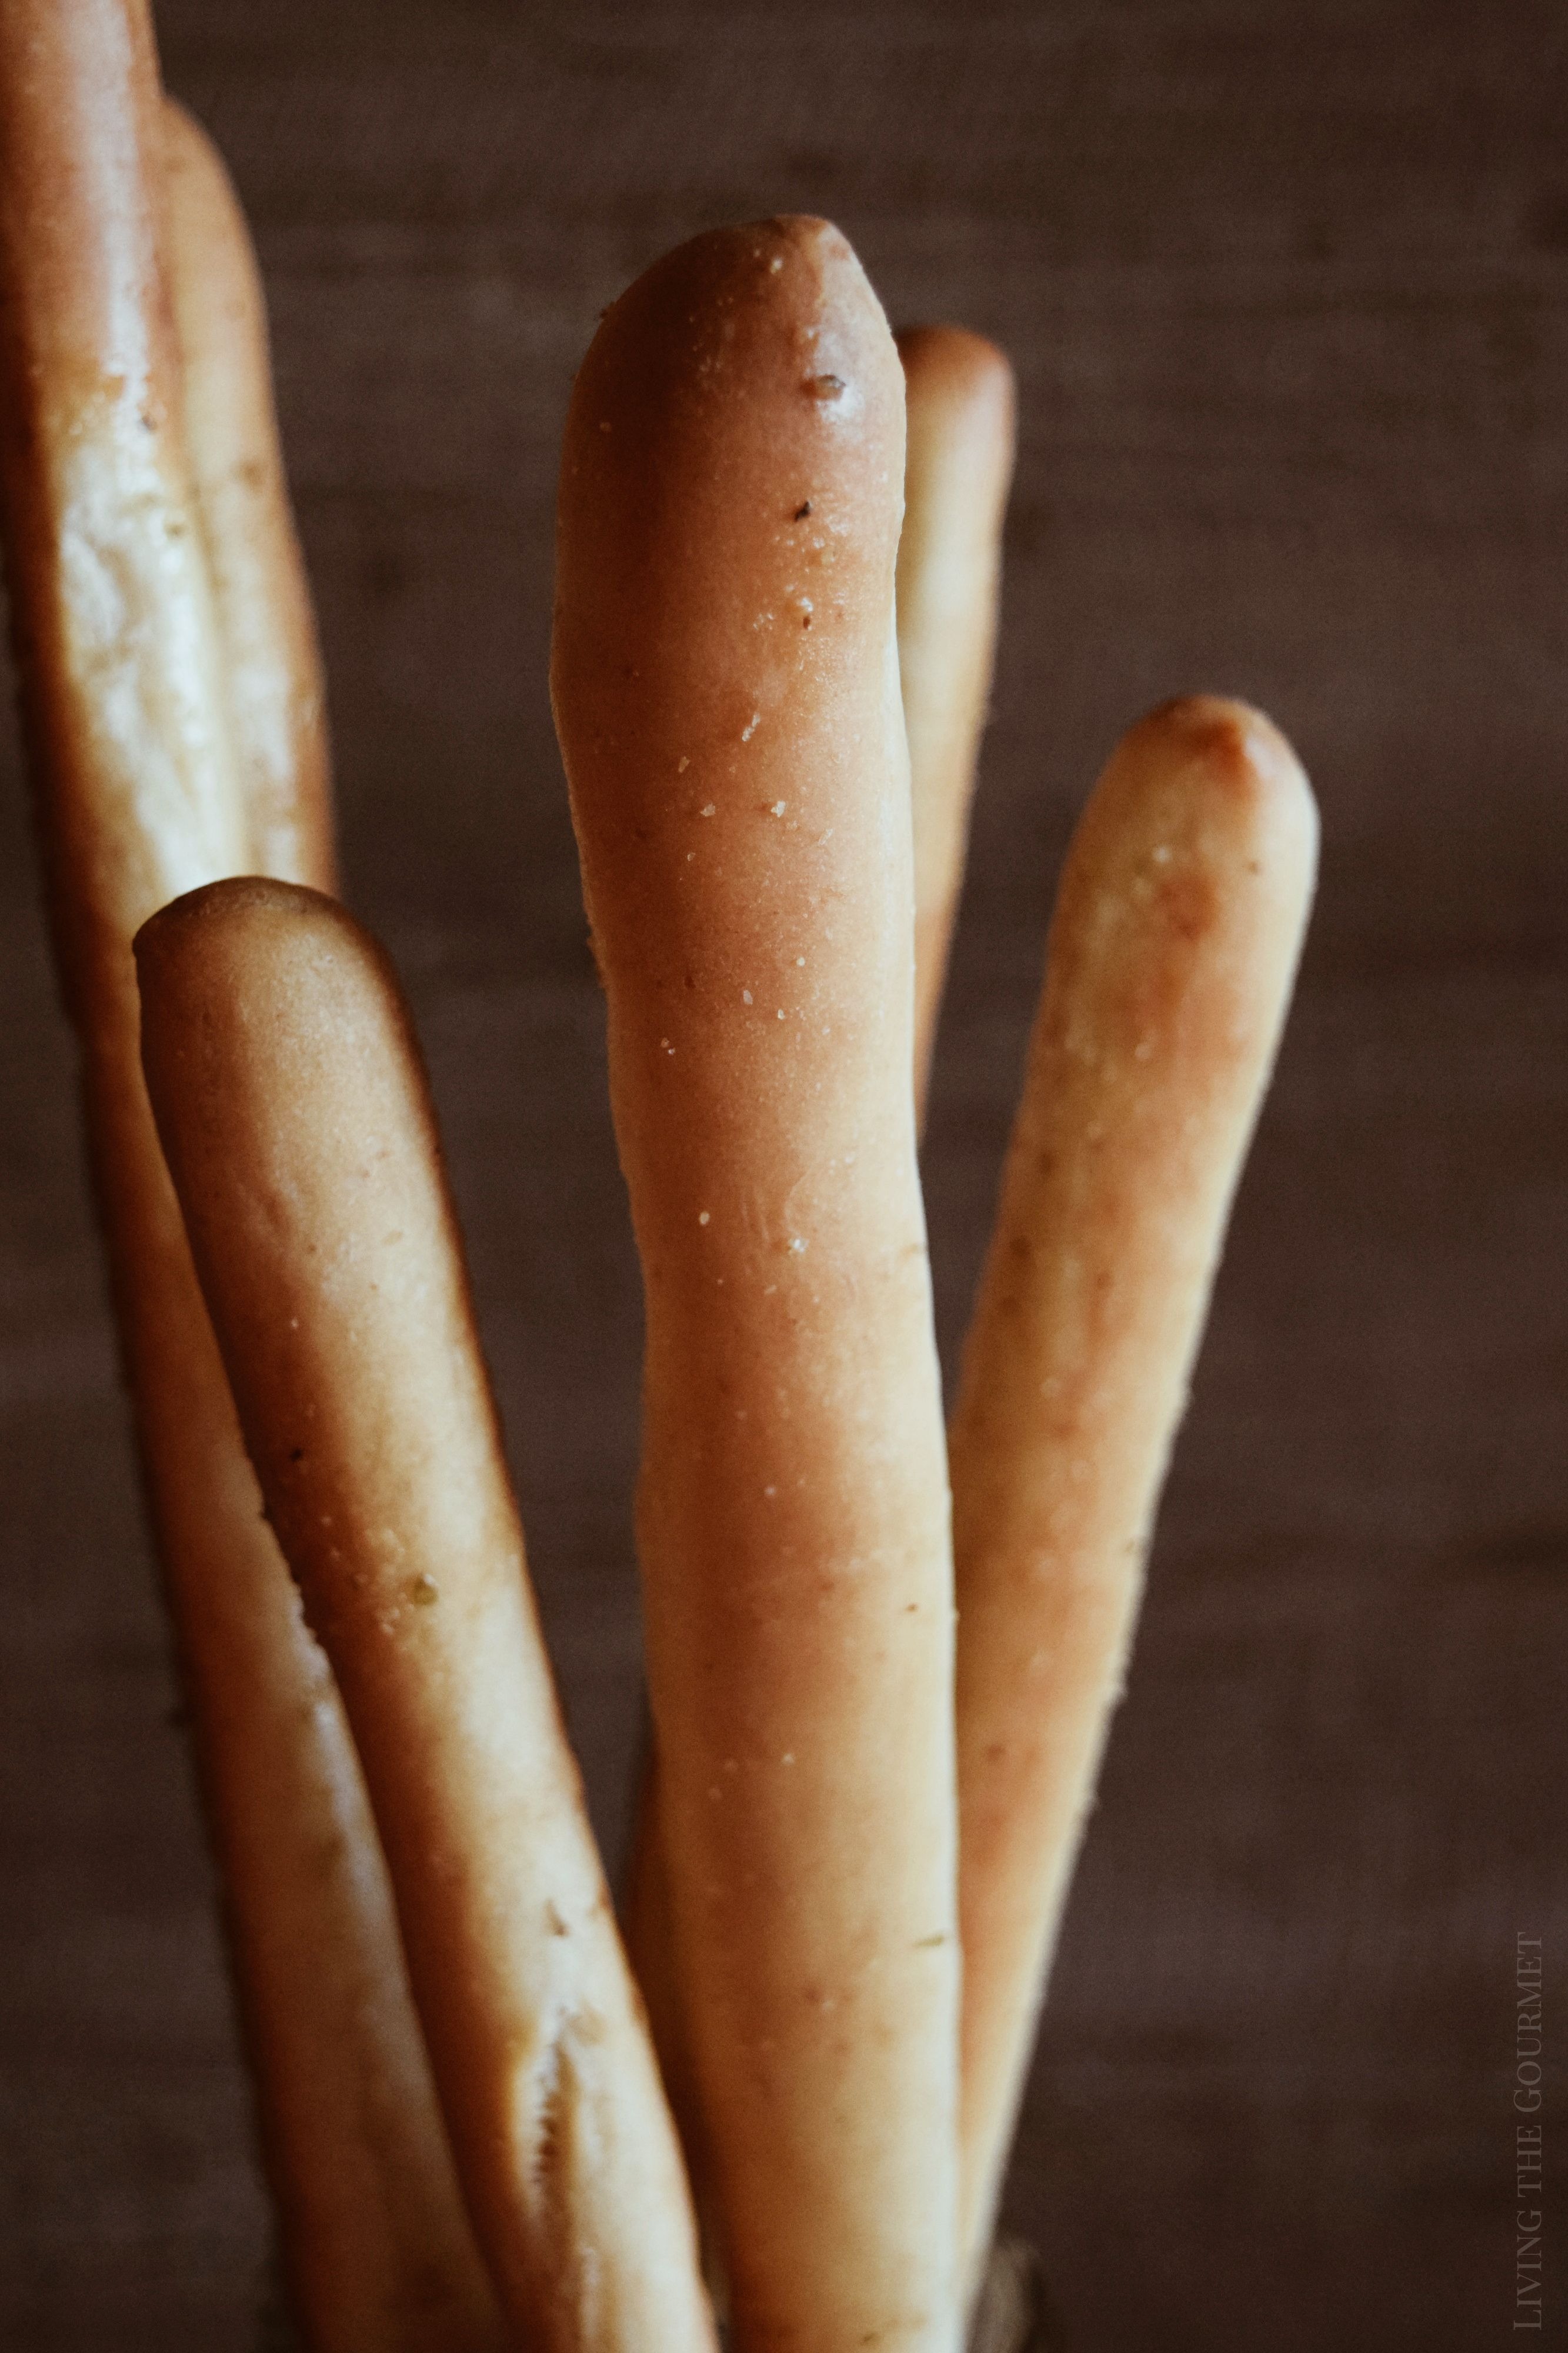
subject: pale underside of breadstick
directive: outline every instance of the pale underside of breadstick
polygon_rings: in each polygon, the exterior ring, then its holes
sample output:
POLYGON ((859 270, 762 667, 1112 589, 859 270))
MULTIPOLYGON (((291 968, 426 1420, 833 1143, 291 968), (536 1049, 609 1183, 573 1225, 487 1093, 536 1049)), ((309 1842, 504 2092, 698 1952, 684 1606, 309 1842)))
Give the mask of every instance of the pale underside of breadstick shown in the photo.
POLYGON ((675 2133, 614 1920, 542 1647, 423 1076, 389 965, 349 917, 325 897, 276 882, 223 882, 168 907, 138 935, 145 1071, 162 1139, 267 1506, 342 1691, 392 1875, 412 1980, 468 2204, 505 2307, 527 2343, 558 2353, 711 2353, 713 2340, 675 2133))
MULTIPOLYGON (((207 580, 202 513, 181 437, 184 394, 159 239, 162 104, 145 11, 120 0, 13 0, 0 29, 0 267, 4 283, 5 552, 40 832, 49 875, 61 986, 79 1037, 87 1121, 147 1491, 184 1669, 289 2276, 314 2353, 492 2353, 497 2326, 459 2206, 406 1990, 389 1896, 342 1708, 266 1525, 146 1106, 139 1065, 132 934, 167 897, 257 860, 245 789, 244 714, 228 710, 223 626, 207 580)), ((200 278, 231 259, 185 240, 179 258, 186 317, 201 312, 200 278)), ((190 388, 199 409, 216 338, 206 337, 190 388)), ((314 814, 299 835, 325 842, 314 814)))
POLYGON ((893 638, 893 575, 902 479, 901 376, 884 320, 847 244, 823 223, 786 219, 697 239, 657 266, 607 312, 574 389, 563 463, 552 685, 608 1017, 612 1104, 643 1265, 647 1314, 638 1526, 673 1940, 714 2175, 739 2347, 950 2353, 957 2336, 951 1605, 944 1456, 912 1113, 912 898, 908 780, 893 638))
POLYGON ((1205 1315, 1231 1201, 1278 1047, 1312 891, 1318 828, 1310 790, 1289 747, 1264 718, 1237 704, 1201 697, 1161 708, 1126 737, 1094 791, 1069 849, 1048 944, 1046 977, 951 1434, 959 1609, 958 1694, 963 1951, 963 2242, 972 2279, 984 2254, 1054 1939, 1136 1616, 1150 1532, 1205 1315))
POLYGON ((994 665, 1005 508, 1013 470, 1016 402, 1011 367, 995 345, 966 330, 931 325, 900 332, 897 343, 905 375, 908 418, 905 512, 897 566, 898 635, 902 699, 911 771, 915 890, 915 1080, 917 1108, 923 1113, 953 923, 962 885, 971 804, 994 665))

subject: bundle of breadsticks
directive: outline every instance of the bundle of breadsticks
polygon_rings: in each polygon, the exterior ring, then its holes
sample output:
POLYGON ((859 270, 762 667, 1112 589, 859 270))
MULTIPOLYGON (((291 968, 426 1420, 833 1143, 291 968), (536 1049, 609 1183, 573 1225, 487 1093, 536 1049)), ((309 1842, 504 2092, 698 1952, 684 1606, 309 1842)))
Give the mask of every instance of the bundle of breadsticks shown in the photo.
POLYGON ((562 465, 552 688, 607 1018, 613 1113, 646 1283, 644 1421, 637 1520, 653 1738, 622 1945, 553 1693, 418 1051, 387 959, 334 900, 321 678, 278 450, 256 266, 220 162, 161 89, 144 0, 9 0, 0 22, 0 378, 5 547, 38 828, 148 1496, 186 1690, 295 2324, 311 2353, 696 2353, 715 2344, 714 2289, 736 2353, 957 2353, 981 2288, 1039 2002, 1137 1607, 1144 1555, 1236 1184, 1282 1027, 1312 883, 1316 819, 1300 768, 1265 719, 1216 699, 1167 704, 1126 737, 1088 803, 1062 878, 1025 1082, 952 1425, 944 1434, 916 1144, 990 680, 1014 398, 1001 354, 952 328, 893 337, 852 250, 826 223, 786 217, 699 237, 657 264, 605 315, 573 392, 562 465))

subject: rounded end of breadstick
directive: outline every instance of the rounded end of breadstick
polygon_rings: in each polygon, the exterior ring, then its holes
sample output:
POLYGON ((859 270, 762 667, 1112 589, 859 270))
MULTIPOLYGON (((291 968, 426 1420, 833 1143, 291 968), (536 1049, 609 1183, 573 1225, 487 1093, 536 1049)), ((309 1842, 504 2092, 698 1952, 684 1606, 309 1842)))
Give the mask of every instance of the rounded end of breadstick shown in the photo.
POLYGON ((843 432, 877 412, 896 378, 896 361, 885 316, 852 247, 834 224, 815 216, 784 215, 707 232, 678 247, 649 268, 605 311, 575 382, 567 423, 563 467, 565 477, 617 431, 668 427, 674 412, 694 407, 707 419, 740 386, 749 398, 795 417, 807 435, 823 426, 843 432), (774 361, 776 374, 756 365, 763 353, 774 361))
POLYGON ((944 324, 905 328, 895 339, 905 375, 907 411, 906 513, 897 564, 898 628, 903 705, 910 763, 916 888, 916 1092, 922 1108, 965 852, 969 808, 991 683, 998 600, 1003 518, 1015 459, 1016 402, 1013 371, 1003 352, 978 333, 944 324))
POLYGON ((139 928, 132 944, 139 974, 156 981, 174 962, 184 960, 197 939, 217 940, 287 924, 321 924, 359 937, 369 949, 374 944, 337 902, 309 887, 258 876, 239 876, 221 880, 189 892, 165 904, 139 928))
POLYGON ((1014 466, 1016 417, 1016 384, 1012 365, 999 347, 973 332, 943 324, 901 329, 895 340, 905 379, 907 411, 907 516, 900 559, 900 633, 921 621, 921 605, 932 595, 932 582, 917 580, 916 570, 939 555, 957 606, 947 610, 942 598, 926 618, 942 638, 956 629, 960 637, 977 635, 984 649, 984 676, 968 681, 970 691, 983 695, 988 678, 1002 515, 1014 466))
POLYGON ((760 681, 826 657, 865 564, 891 572, 902 507, 903 377, 882 310, 847 240, 826 220, 784 216, 709 233, 677 248, 644 274, 605 314, 574 387, 564 438, 560 490, 553 683, 569 765, 582 730, 572 725, 583 690, 616 700, 621 685, 636 685, 638 646, 656 662, 669 649, 726 649, 725 674, 758 672, 760 681))
POLYGON ((1263 712, 1240 701, 1212 693, 1175 698, 1152 710, 1123 739, 1113 764, 1152 776, 1184 778, 1187 793, 1199 785, 1214 818, 1234 832, 1256 835, 1259 855, 1267 847, 1286 875, 1310 888, 1316 866, 1319 837, 1318 807, 1303 767, 1285 736, 1263 712))
POLYGON ((165 94, 162 109, 164 173, 178 184, 178 195, 183 198, 189 192, 205 204, 213 186, 229 187, 228 173, 217 148, 195 116, 177 99, 165 94))
POLYGON ((401 1002, 387 958, 376 942, 337 902, 312 888, 247 875, 207 884, 166 904, 139 929, 132 943, 142 1009, 142 1055, 150 1092, 157 1110, 165 1052, 182 1060, 212 1027, 211 1007, 234 1004, 243 982, 264 964, 277 986, 285 986, 289 966, 308 964, 317 974, 327 958, 346 985, 353 975, 369 979, 377 1000, 394 1008, 401 1002))
POLYGON ((1200 694, 1158 705, 1123 737, 1092 794, 1070 848, 1053 926, 1047 993, 1054 1038, 1064 1022, 1096 1071, 1118 1071, 1151 1103, 1217 1086, 1248 1129, 1284 1018, 1315 883, 1319 829, 1316 805, 1303 769, 1284 736, 1261 712, 1237 700, 1200 694))
POLYGON ((638 1004, 721 965, 763 1000, 784 933, 777 908, 839 887, 847 869, 877 854, 897 854, 893 811, 907 808, 902 736, 892 663, 893 586, 904 479, 903 377, 885 316, 847 240, 825 220, 785 216, 695 237, 657 263, 605 312, 571 396, 560 483, 552 689, 599 962, 615 1002, 617 970, 635 972, 638 1004))
POLYGON ((917 401, 949 417, 974 412, 978 428, 1003 437, 1010 448, 1016 411, 1016 383, 1013 368, 1005 353, 994 343, 972 330, 943 324, 922 324, 900 329, 894 338, 904 374, 911 417, 917 401))

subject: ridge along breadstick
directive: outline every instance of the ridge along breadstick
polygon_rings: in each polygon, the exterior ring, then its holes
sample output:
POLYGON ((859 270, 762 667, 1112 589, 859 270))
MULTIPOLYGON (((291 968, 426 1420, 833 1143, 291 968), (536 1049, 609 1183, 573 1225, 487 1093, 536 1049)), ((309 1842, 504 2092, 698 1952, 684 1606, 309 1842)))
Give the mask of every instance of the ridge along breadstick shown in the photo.
POLYGON ((612 1107, 644 1271, 647 1326, 638 1526, 663 1845, 678 1970, 713 2168, 738 2348, 951 2353, 957 2341, 952 1617, 944 1449, 912 1111, 912 902, 908 773, 898 691, 892 586, 903 475, 902 379, 881 311, 847 242, 824 222, 793 217, 700 237, 659 262, 606 312, 573 391, 561 478, 552 689, 607 1016, 612 1107))
MULTIPOLYGON (((150 1509, 176 1635, 290 2286, 312 2353, 494 2353, 498 2325, 460 2209, 405 1983, 389 1895, 342 1711, 266 1525, 149 1114, 140 1071, 132 934, 171 894, 256 859, 225 689, 223 638, 205 573, 202 521, 181 438, 183 390, 157 227, 163 104, 145 10, 116 0, 10 0, 0 30, 0 483, 12 616, 62 992, 79 1037, 89 1141, 150 1509)), ((199 278, 224 258, 186 241, 178 248, 184 316, 200 314, 199 278)), ((188 390, 204 405, 201 355, 188 390)))
POLYGON ((963 876, 971 802, 994 666, 1005 509, 1013 470, 1016 402, 1012 368, 999 349, 977 334, 953 327, 926 326, 903 331, 896 339, 905 375, 908 422, 905 513, 897 568, 898 633, 902 698, 911 770, 915 887, 915 1079, 917 1108, 923 1113, 952 928, 963 876))
POLYGON ((963 1952, 963 2243, 972 2280, 983 2263, 1052 1949, 1142 1591, 1142 1564, 1237 1183, 1277 1050, 1312 892, 1318 825, 1310 788, 1287 744, 1261 715, 1233 702, 1201 697, 1159 708, 1125 738, 1092 794, 1070 847, 1051 927, 1046 976, 951 1435, 959 1609, 958 1704, 963 1952))
POLYGON ((329 755, 320 651, 278 440, 264 300, 247 226, 220 155, 200 125, 178 104, 165 100, 163 111, 163 223, 167 271, 183 365, 182 422, 200 512, 223 659, 226 701, 258 872, 331 890, 334 878, 329 755))
POLYGON ((267 1508, 342 1689, 391 1872, 410 1972, 468 2205, 506 2311, 526 2344, 555 2353, 710 2353, 714 2345, 677 2145, 634 1988, 620 1947, 540 1634, 423 1073, 390 965, 366 934, 328 898, 280 883, 239 880, 189 894, 155 916, 136 939, 148 1092, 267 1508))

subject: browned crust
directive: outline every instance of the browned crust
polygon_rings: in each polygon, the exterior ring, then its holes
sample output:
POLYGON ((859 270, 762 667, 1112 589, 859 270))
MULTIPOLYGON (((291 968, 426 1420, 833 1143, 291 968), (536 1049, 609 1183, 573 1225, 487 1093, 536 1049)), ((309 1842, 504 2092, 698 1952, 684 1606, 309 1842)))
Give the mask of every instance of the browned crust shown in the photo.
POLYGON ((739 2343, 747 2348, 952 2347, 954 2094, 950 1599, 943 1451, 913 1129, 910 816, 891 624, 903 459, 901 376, 882 315, 844 238, 822 222, 784 218, 696 239, 652 269, 606 315, 574 391, 562 470, 553 691, 608 1014, 613 1109, 644 1269, 648 1319, 639 1536, 676 1950, 720 2190, 739 2343))
POLYGON ((284 883, 243 880, 216 884, 166 907, 137 937, 145 1071, 162 1140, 266 1505, 342 1690, 392 1875, 409 1969, 468 2202, 508 2315, 525 2340, 554 2353, 713 2353, 676 2138, 613 1919, 541 1638, 423 1072, 392 969, 374 942, 330 899, 284 883))
POLYGON ((898 561, 898 622, 901 685, 911 770, 916 914, 915 1080, 917 1104, 923 1112, 952 929, 963 877, 971 804, 994 668, 1005 511, 1015 456, 1016 397, 1012 368, 996 345, 962 327, 934 325, 905 329, 896 339, 905 375, 908 417, 906 508, 898 561))
POLYGON ((318 2353, 495 2353, 495 2317, 458 2205, 357 1765, 324 1661, 300 1625, 297 1598, 265 1525, 146 1104, 138 1062, 132 932, 166 897, 208 876, 250 864, 255 854, 228 725, 221 648, 183 434, 183 387, 158 237, 163 109, 146 10, 117 0, 13 0, 0 37, 0 460, 5 548, 37 816, 49 876, 61 987, 80 1039, 88 1127, 146 1485, 186 1682, 287 2263, 309 2341, 318 2353))
POLYGON ((1287 744, 1260 714, 1216 698, 1194 698, 1156 710, 1125 738, 1095 789, 1070 847, 1051 931, 1045 983, 951 1435, 960 1624, 958 1692, 964 1994, 963 2240, 973 2275, 984 2252, 1048 1959, 1140 1599, 1144 1552, 1205 1316, 1232 1196, 1270 1071, 1293 978, 1315 871, 1316 817, 1310 788, 1287 744))

